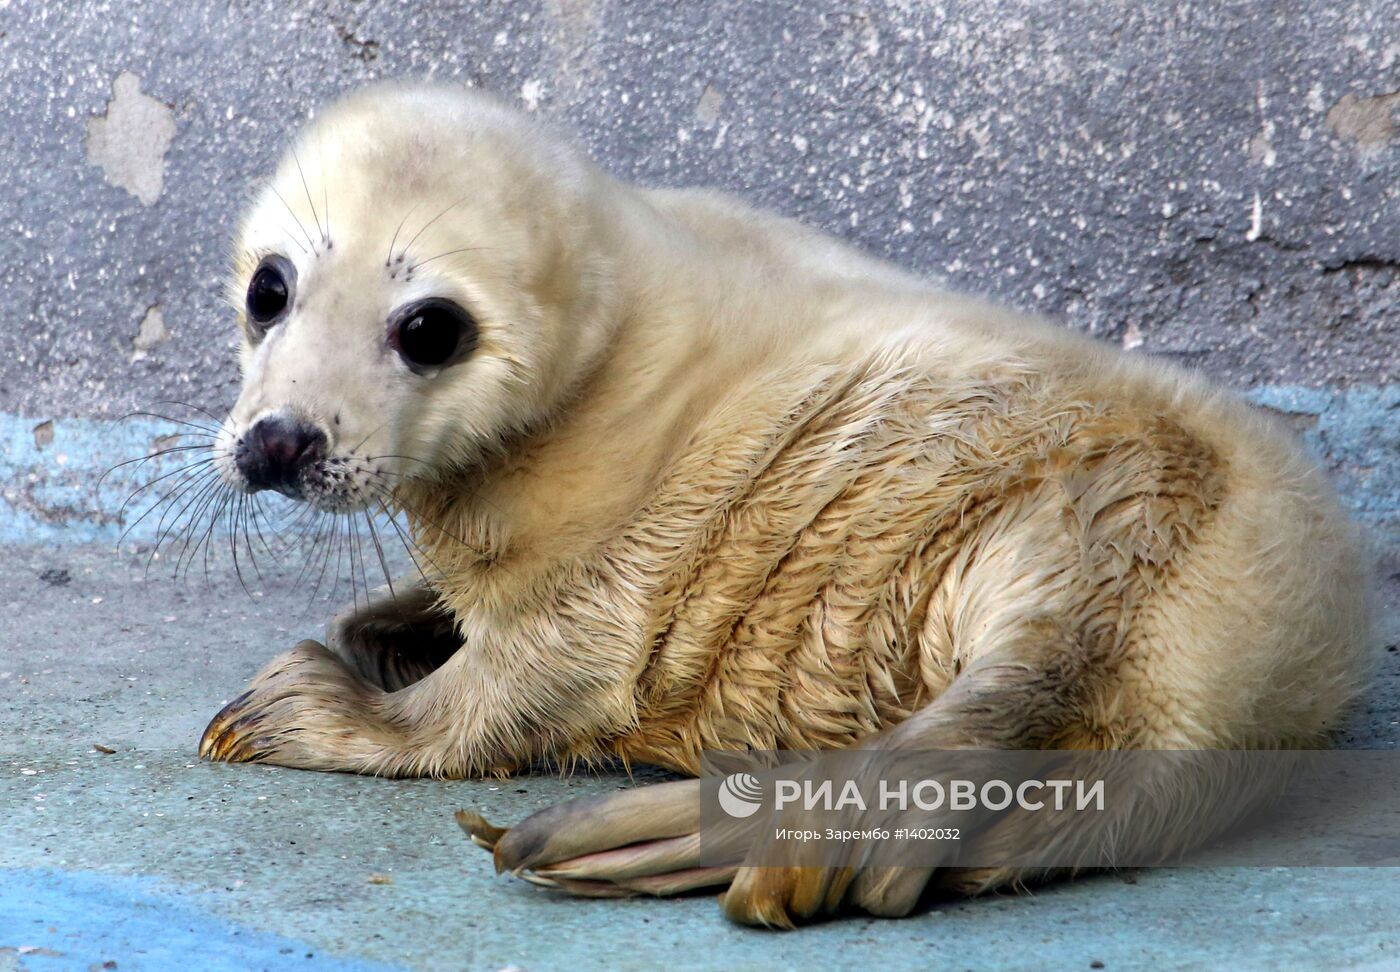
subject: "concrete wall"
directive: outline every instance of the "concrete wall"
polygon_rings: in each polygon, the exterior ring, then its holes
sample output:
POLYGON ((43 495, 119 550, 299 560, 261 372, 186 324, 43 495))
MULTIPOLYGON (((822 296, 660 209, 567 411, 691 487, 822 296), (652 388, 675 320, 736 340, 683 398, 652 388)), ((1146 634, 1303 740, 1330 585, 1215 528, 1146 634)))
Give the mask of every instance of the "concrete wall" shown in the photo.
POLYGON ((231 319, 219 296, 226 249, 241 202, 310 110, 338 92, 384 76, 437 77, 483 86, 563 123, 613 172, 651 184, 720 186, 960 286, 1042 311, 1126 348, 1187 361, 1288 415, 1335 471, 1351 504, 1393 539, 1400 514, 1400 78, 1400 0, 1168 0, 1152 3, 1011 0, 631 3, 603 0, 528 2, 156 2, 46 4, 0 0, 0 147, 7 169, 0 194, 0 541, 113 536, 111 494, 94 501, 95 474, 164 430, 157 424, 113 424, 119 415, 170 397, 217 409, 236 391, 231 319))

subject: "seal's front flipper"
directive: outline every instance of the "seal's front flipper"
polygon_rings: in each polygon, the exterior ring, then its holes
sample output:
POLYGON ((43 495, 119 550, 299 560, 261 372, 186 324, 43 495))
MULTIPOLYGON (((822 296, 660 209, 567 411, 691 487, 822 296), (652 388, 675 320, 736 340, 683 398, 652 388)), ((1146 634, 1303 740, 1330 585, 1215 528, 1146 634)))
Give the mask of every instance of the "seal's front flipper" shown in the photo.
POLYGON ((265 762, 298 768, 409 776, 397 768, 393 758, 403 749, 399 732, 382 718, 376 699, 381 693, 366 683, 339 658, 316 641, 305 640, 267 665, 250 683, 248 690, 224 707, 209 723, 198 744, 201 758, 226 762, 265 762))
POLYGON ((397 691, 420 680, 442 665, 461 645, 450 614, 439 607, 437 592, 422 581, 406 581, 376 589, 364 603, 347 607, 327 625, 327 647, 370 684, 389 692, 397 691))

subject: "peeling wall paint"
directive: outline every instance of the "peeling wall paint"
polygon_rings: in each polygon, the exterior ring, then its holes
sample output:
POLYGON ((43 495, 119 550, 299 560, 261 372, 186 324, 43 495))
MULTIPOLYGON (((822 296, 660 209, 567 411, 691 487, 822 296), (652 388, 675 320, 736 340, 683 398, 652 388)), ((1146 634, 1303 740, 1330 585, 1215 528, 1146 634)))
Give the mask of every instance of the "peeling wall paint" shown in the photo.
POLYGON ((1367 151, 1375 152, 1387 146, 1400 132, 1400 91, 1368 97, 1351 94, 1344 95, 1328 112, 1326 118, 1327 124, 1337 136, 1367 151))
POLYGON ((165 324, 163 315, 159 304, 152 304, 142 318, 136 334, 132 340, 132 361, 142 360, 147 353, 170 338, 170 333, 165 324))
POLYGON ((1317 389, 1294 386, 1267 386, 1250 391, 1250 400, 1289 418, 1313 454, 1328 468, 1341 494, 1358 519, 1381 529, 1380 541, 1389 533, 1388 544, 1400 544, 1400 385, 1354 387, 1346 390, 1317 389))
POLYGON ((131 193, 145 206, 155 205, 164 189, 165 156, 176 133, 176 126, 171 108, 141 92, 141 79, 129 72, 121 72, 113 82, 111 96, 104 115, 89 120, 87 128, 86 153, 90 162, 101 167, 108 182, 131 193))

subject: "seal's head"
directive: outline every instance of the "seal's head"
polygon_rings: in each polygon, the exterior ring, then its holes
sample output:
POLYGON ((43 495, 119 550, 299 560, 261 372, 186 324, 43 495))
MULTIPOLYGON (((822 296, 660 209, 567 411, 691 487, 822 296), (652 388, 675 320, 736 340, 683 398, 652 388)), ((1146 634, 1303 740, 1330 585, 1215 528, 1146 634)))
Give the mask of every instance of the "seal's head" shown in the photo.
POLYGON ((394 85, 367 89, 339 103, 308 127, 251 206, 238 236, 229 295, 239 314, 243 386, 215 447, 224 481, 247 492, 272 488, 330 511, 353 511, 386 501, 399 481, 433 479, 473 465, 526 430, 548 421, 600 355, 608 334, 608 264, 599 245, 596 196, 606 190, 605 176, 517 113, 464 89, 394 85))

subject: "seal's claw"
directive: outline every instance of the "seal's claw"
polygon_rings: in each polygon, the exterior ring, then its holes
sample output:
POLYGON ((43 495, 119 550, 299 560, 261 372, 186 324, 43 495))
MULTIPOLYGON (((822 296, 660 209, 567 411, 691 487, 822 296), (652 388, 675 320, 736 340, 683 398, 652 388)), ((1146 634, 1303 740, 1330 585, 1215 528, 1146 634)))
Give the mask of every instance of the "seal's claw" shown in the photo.
POLYGON ((508 828, 503 828, 490 824, 481 814, 469 810, 464 809, 456 811, 455 818, 458 824, 476 845, 492 852, 501 838, 508 832, 508 828))
POLYGON ((389 740, 383 723, 369 702, 372 690, 319 642, 306 640, 273 661, 255 677, 248 690, 224 706, 202 732, 198 754, 205 759, 229 762, 268 762, 302 768, 363 771, 367 761, 389 740))
POLYGON ((242 761, 233 757, 236 752, 244 748, 238 744, 258 721, 253 715, 240 715, 236 710, 221 718, 217 717, 206 730, 201 742, 201 754, 220 761, 242 761))
POLYGON ((198 754, 201 759, 218 760, 216 741, 222 730, 221 724, 217 716, 206 727, 202 733, 198 745, 198 754))
POLYGON ((218 761, 223 758, 221 740, 242 705, 252 696, 253 692, 249 689, 225 705, 210 721, 201 736, 199 744, 199 757, 218 761))

